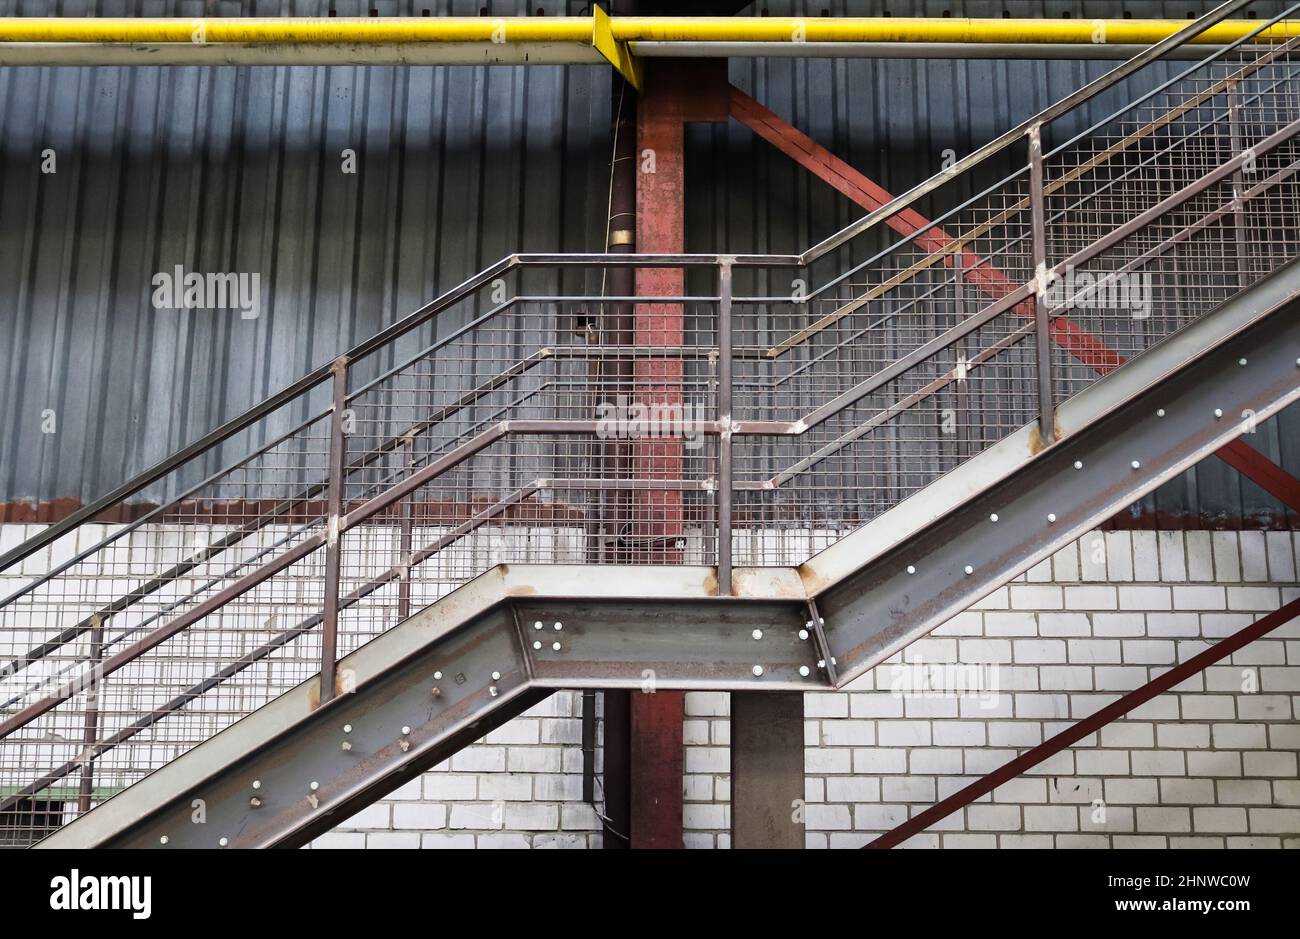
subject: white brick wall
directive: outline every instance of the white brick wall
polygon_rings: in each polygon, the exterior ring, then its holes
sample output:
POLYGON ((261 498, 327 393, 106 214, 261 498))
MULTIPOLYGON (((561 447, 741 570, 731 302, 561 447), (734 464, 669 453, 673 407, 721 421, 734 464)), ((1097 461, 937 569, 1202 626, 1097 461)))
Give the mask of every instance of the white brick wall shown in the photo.
MULTIPOLYGON (((905 650, 908 662, 982 664, 996 675, 996 694, 982 698, 899 696, 890 690, 899 656, 864 676, 845 692, 809 694, 806 699, 806 816, 809 847, 853 847, 870 839, 1158 674, 1296 596, 1300 535, 1257 532, 1093 532, 905 650)), ((1300 724, 1300 623, 1292 623, 1239 651, 1227 662, 1198 675, 913 839, 910 845, 956 847, 1300 846, 1300 724)), ((580 694, 564 691, 320 838, 313 847, 588 847, 600 845, 600 820, 581 799, 580 694)), ((728 847, 730 814, 728 695, 694 692, 686 696, 684 814, 687 847, 728 847)), ((5 547, 28 533, 20 526, 0 526, 5 547)), ((0 577, 0 591, 7 593, 22 581, 0 577)))
MULTIPOLYGON (((903 697, 890 691, 899 655, 861 678, 843 693, 806 696, 806 839, 809 847, 857 847, 1150 679, 1296 596, 1297 539, 1289 533, 1175 532, 1093 532, 906 650, 903 657, 926 663, 995 663, 1000 688, 995 702, 955 697, 903 697)), ((912 839, 909 847, 1138 847, 1219 846, 1300 847, 1300 784, 1296 780, 1300 733, 1300 623, 1292 623, 1240 650, 1225 663, 1196 676, 912 839)), ((686 696, 693 729, 687 744, 687 846, 725 847, 729 836, 718 812, 728 788, 727 750, 712 750, 706 766, 691 756, 711 734, 700 722, 726 726, 727 694, 699 693, 686 696)))

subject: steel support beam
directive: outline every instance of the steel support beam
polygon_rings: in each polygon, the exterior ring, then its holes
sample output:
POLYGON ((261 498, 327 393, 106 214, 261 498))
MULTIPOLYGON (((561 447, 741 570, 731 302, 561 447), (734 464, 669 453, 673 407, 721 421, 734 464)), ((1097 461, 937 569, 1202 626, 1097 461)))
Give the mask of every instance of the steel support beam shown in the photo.
MULTIPOLYGON (((430 638, 446 621, 431 608, 340 662, 340 668, 366 673, 381 660, 394 664, 323 706, 314 707, 320 679, 312 679, 182 756, 179 760, 79 819, 49 840, 45 846, 168 847, 298 847, 559 688, 607 687, 640 689, 653 680, 657 693, 633 696, 650 699, 689 688, 773 687, 790 691, 827 687, 816 679, 814 644, 799 638, 804 604, 793 600, 598 600, 557 597, 500 601, 453 630, 430 638), (204 822, 195 824, 194 800, 202 800, 204 822), (761 644, 752 638, 755 627, 765 634, 761 644)), ((643 794, 633 803, 633 843, 638 819, 650 828, 640 838, 654 848, 679 846, 664 832, 681 831, 681 721, 666 710, 646 708, 638 719, 665 723, 632 731, 642 737, 641 759, 664 761, 669 769, 639 764, 634 746, 632 771, 664 772, 675 780, 676 799, 650 799, 643 794)))
POLYGON ((1078 742, 1145 703, 1300 615, 1299 598, 1165 672, 1152 681, 1129 693, 1039 745, 1023 753, 994 772, 982 777, 865 846, 869 848, 890 848, 898 845, 1008 781, 1015 778, 1062 750, 1078 742))
POLYGON ((802 849, 805 843, 802 805, 804 797, 804 695, 799 693, 734 692, 731 696, 731 847, 738 849, 802 849))

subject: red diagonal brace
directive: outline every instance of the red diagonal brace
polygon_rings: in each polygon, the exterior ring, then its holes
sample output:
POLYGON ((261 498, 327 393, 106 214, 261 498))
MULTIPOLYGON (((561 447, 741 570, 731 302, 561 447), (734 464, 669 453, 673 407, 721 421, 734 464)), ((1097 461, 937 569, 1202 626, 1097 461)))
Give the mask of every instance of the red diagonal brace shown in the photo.
POLYGON ((890 848, 899 844, 1060 751, 1074 744, 1193 675, 1220 661, 1254 640, 1283 625, 1300 614, 1299 598, 1169 670, 1147 684, 1129 693, 1039 745, 1027 751, 995 771, 972 783, 868 844, 866 848, 890 848))
MULTIPOLYGON (((733 117, 847 197, 871 212, 890 202, 894 196, 740 90, 731 85, 729 106, 733 117)), ((1300 481, 1238 438, 1216 452, 1228 464, 1295 511, 1300 511, 1300 481)), ((1077 360, 1104 375, 1118 367, 1126 360, 1068 317, 1054 317, 1050 329, 1051 338, 1077 360)), ((954 239, 909 207, 885 219, 885 224, 905 237, 920 232, 914 240, 918 247, 932 253, 948 247, 954 239)), ((1018 287, 996 268, 963 247, 960 252, 964 276, 996 301, 1018 287)), ((1027 301, 1013 308, 1020 315, 1033 316, 1034 303, 1027 301)), ((943 259, 951 267, 952 255, 943 259)))

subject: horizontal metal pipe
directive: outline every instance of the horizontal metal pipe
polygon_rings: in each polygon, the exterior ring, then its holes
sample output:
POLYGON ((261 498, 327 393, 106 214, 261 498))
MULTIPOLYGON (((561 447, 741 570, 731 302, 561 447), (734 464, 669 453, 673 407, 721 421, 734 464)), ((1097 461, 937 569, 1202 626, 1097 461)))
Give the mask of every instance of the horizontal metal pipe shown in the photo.
MULTIPOLYGON (((598 64, 607 61, 594 46, 595 19, 584 17, 148 18, 0 17, 0 65, 447 65, 598 64)), ((1187 22, 1176 20, 985 19, 961 18, 617 17, 610 20, 611 35, 641 57, 833 57, 1059 59, 1125 59, 1179 31, 1187 22)), ((1224 20, 1189 41, 1206 51, 1241 38, 1260 24, 1246 20, 1224 20)), ((1300 34, 1300 21, 1283 21, 1266 28, 1256 41, 1269 42, 1300 34)), ((1178 50, 1177 58, 1194 58, 1193 49, 1178 50)))
MULTIPOLYGON (((422 43, 592 43, 595 35, 595 17, 218 17, 212 18, 0 17, 0 42, 53 43, 310 43, 333 44, 422 43)), ((980 43, 1113 44, 1148 45, 1166 38, 1186 26, 1186 19, 1119 19, 858 17, 615 17, 610 19, 611 36, 617 41, 791 43, 980 43)), ((1224 20, 1191 41, 1203 45, 1220 45, 1242 37, 1259 24, 1248 20, 1224 20)), ((1277 41, 1300 32, 1300 22, 1276 24, 1263 34, 1260 41, 1277 41)))
MULTIPOLYGON (((507 44, 475 43, 214 43, 9 43, 0 44, 0 66, 298 66, 559 65, 602 64, 606 62, 594 48, 575 43, 507 44)), ((669 42, 649 41, 631 43, 632 53, 640 58, 715 58, 719 57, 1046 60, 1127 60, 1145 48, 1138 45, 1025 43, 881 43, 669 42)), ((1196 60, 1215 50, 1202 47, 1179 49, 1165 57, 1179 60, 1196 60)))
MULTIPOLYGON (((1139 44, 947 42, 943 43, 827 42, 808 43, 682 41, 678 42, 637 41, 629 44, 633 54, 642 58, 820 58, 1010 60, 1091 60, 1120 61, 1130 59, 1146 47, 1139 44)), ((1181 48, 1166 54, 1165 59, 1198 60, 1223 48, 1198 46, 1194 48, 1181 48)))

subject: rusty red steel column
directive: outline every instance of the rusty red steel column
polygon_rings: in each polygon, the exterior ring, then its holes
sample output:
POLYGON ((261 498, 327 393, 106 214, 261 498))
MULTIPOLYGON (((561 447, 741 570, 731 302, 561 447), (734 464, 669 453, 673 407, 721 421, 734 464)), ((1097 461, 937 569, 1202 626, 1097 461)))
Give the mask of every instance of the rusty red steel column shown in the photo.
MULTIPOLYGON (((637 156, 636 241, 638 253, 681 253, 685 251, 685 123, 727 120, 726 60, 646 63, 643 86, 637 109, 637 156)), ((632 848, 683 848, 682 816, 684 692, 662 691, 631 694, 631 798, 630 841, 632 848)), ((680 489, 638 490, 632 508, 633 562, 678 564, 683 558, 675 542, 684 532, 684 506, 680 489)), ((666 354, 636 358, 633 371, 636 400, 644 404, 681 405, 683 366, 680 354, 666 354)), ((637 303, 634 313, 634 346, 680 347, 685 342, 684 311, 681 302, 637 303)), ((631 471, 639 478, 677 480, 684 477, 683 442, 675 437, 635 441, 631 471)), ((685 295, 685 271, 679 268, 644 268, 636 271, 635 288, 638 297, 685 295)))

